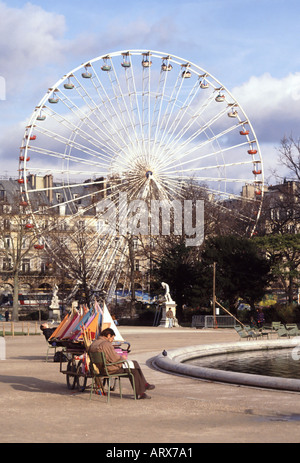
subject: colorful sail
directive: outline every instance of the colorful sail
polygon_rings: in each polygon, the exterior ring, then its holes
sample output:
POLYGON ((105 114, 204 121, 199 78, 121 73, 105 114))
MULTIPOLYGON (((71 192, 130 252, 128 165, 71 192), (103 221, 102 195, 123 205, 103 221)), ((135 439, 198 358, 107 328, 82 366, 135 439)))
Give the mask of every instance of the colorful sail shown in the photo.
POLYGON ((101 331, 107 328, 112 328, 115 333, 115 341, 123 341, 124 343, 124 340, 119 331, 114 321, 111 316, 105 303, 104 301, 103 309, 103 313, 102 322, 101 331))

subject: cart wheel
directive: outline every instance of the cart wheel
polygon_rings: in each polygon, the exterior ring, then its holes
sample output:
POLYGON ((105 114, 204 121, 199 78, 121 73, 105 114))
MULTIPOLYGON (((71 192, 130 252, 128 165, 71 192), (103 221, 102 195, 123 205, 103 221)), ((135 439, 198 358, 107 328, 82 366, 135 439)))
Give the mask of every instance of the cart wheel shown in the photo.
POLYGON ((76 374, 77 383, 77 387, 80 392, 82 392, 85 390, 87 382, 87 376, 83 373, 82 372, 82 360, 80 360, 77 366, 77 371, 76 369, 77 376, 76 374))
POLYGON ((72 359, 68 361, 67 368, 66 378, 67 384, 68 389, 74 389, 76 384, 76 364, 74 360, 72 359))

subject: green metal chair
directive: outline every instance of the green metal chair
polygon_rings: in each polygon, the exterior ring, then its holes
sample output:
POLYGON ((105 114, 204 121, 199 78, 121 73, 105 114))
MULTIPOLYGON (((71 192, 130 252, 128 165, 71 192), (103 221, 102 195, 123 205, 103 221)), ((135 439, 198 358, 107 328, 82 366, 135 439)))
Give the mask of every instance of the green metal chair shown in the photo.
POLYGON ((244 338, 249 339, 253 338, 251 337, 253 336, 241 327, 242 326, 236 325, 238 326, 234 326, 235 331, 239 334, 240 338, 240 340, 244 338))
POLYGON ((277 330, 278 337, 288 337, 288 338, 293 334, 283 325, 278 329, 277 330))
POLYGON ((287 330, 288 330, 290 336, 298 336, 300 335, 300 331, 296 323, 292 323, 294 324, 287 324, 285 325, 287 330))
POLYGON ((248 325, 245 325, 244 327, 245 331, 249 334, 251 338, 256 339, 259 337, 263 337, 262 336, 261 332, 257 329, 253 328, 248 325))
POLYGON ((263 338, 265 335, 268 339, 270 332, 268 331, 263 331, 263 329, 262 328, 252 327, 248 326, 250 325, 245 325, 245 327, 246 331, 251 332, 253 333, 253 337, 258 338, 263 338))
POLYGON ((117 362, 108 363, 106 360, 105 353, 103 352, 89 352, 90 363, 90 367, 92 378, 92 384, 91 388, 90 399, 91 399, 95 383, 98 379, 102 388, 102 380, 107 380, 108 384, 107 393, 107 402, 110 402, 111 380, 117 379, 119 383, 119 387, 120 397, 122 400, 122 393, 121 378, 126 378, 130 379, 132 385, 134 396, 135 401, 136 397, 135 384, 134 377, 129 366, 129 364, 126 360, 122 360, 117 362), (108 367, 114 365, 120 365, 120 368, 122 368, 122 364, 125 364, 127 370, 126 372, 124 368, 124 373, 109 373, 108 367))
POLYGON ((280 322, 274 322, 274 320, 271 324, 271 326, 269 328, 269 334, 271 338, 272 336, 273 335, 274 335, 278 337, 278 330, 284 325, 280 322))
POLYGON ((282 327, 284 325, 280 322, 275 322, 273 321, 271 326, 271 330, 276 331, 282 327))
POLYGON ((57 346, 55 345, 51 345, 47 340, 47 349, 46 358, 46 362, 48 362, 49 355, 49 351, 53 350, 54 348, 54 353, 53 355, 57 354, 56 353, 57 346))
POLYGON ((50 344, 47 340, 47 349, 46 358, 46 362, 48 362, 49 357, 49 353, 54 349, 53 357, 55 357, 56 352, 63 352, 63 354, 66 350, 65 348, 60 345, 56 345, 55 343, 54 345, 50 344), (57 350, 58 349, 60 350, 57 350))

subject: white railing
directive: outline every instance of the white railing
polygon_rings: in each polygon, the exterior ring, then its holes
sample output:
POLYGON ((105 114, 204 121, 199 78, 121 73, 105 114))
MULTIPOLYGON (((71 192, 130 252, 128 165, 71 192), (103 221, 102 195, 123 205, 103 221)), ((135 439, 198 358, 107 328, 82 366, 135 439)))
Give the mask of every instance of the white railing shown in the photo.
POLYGON ((215 319, 216 321, 216 327, 215 325, 214 320, 214 316, 212 315, 194 315, 192 318, 192 327, 209 328, 219 327, 220 328, 224 328, 228 327, 230 328, 236 326, 236 322, 237 323, 235 319, 229 315, 216 315, 215 319))

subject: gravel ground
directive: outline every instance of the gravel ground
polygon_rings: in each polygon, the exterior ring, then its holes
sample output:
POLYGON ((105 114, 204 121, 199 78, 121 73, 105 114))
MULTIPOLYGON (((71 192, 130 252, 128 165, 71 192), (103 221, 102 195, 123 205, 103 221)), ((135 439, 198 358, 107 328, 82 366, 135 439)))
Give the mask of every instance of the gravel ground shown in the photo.
POLYGON ((295 443, 299 441, 300 421, 300 402, 298 393, 274 391, 209 382, 167 374, 154 369, 151 360, 164 349, 168 350, 191 345, 238 341, 237 335, 232 329, 200 330, 185 328, 166 329, 159 327, 119 327, 124 339, 132 344, 129 358, 139 361, 148 381, 156 385, 155 390, 151 391, 151 400, 133 401, 129 381, 123 380, 124 396, 122 400, 116 392, 112 393, 111 403, 107 405, 105 397, 94 395, 89 401, 89 387, 83 392, 67 390, 65 376, 59 370, 59 363, 54 363, 52 357, 46 362, 46 343, 43 335, 6 337, 6 359, 0 361, 0 419, 2 443, 82 443, 141 444, 145 443, 169 445, 207 443, 295 443))

